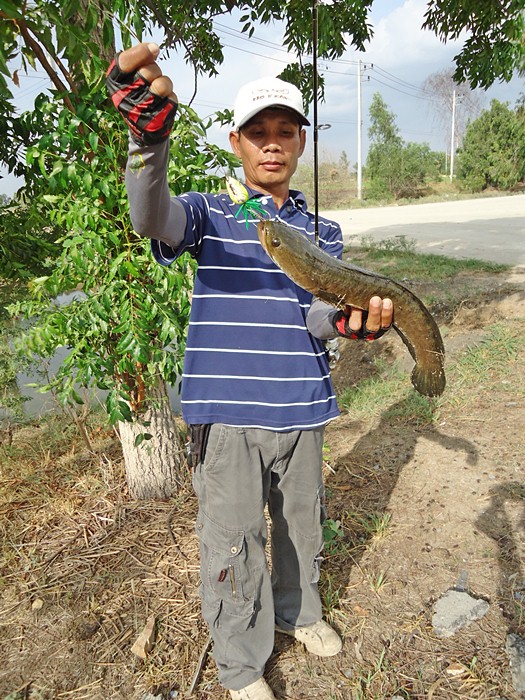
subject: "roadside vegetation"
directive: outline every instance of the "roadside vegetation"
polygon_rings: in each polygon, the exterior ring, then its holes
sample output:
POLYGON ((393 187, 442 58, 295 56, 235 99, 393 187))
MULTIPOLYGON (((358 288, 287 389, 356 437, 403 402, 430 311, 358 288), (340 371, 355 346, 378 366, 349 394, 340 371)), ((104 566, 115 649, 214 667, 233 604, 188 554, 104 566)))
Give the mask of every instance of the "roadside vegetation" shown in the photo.
MULTIPOLYGON (((485 196, 497 196, 525 191, 525 110, 523 100, 513 107, 493 99, 489 109, 482 110, 478 105, 476 114, 457 136, 460 142, 455 157, 454 178, 450 179, 449 156, 444 152, 431 151, 429 144, 406 142, 401 138, 394 114, 378 92, 371 103, 368 121, 370 146, 363 174, 363 199, 357 199, 357 181, 356 166, 350 164, 347 154, 343 151, 337 159, 326 157, 319 167, 319 205, 322 210, 447 200, 485 196)), ((301 164, 292 183, 295 188, 304 192, 310 202, 313 198, 313 173, 310 165, 301 164)), ((456 86, 452 83, 449 86, 449 93, 456 86)))

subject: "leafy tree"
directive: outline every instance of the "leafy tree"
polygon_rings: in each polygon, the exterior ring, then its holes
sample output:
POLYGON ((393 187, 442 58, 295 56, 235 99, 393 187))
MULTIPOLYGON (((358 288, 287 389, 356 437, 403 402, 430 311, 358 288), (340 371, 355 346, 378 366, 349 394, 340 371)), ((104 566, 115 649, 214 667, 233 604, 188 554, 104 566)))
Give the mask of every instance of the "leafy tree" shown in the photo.
POLYGON ((368 132, 370 140, 378 145, 384 145, 401 146, 403 142, 396 123, 396 118, 393 112, 391 112, 380 94, 376 92, 373 96, 370 106, 369 111, 370 124, 368 132))
POLYGON ((455 57, 456 67, 454 78, 457 83, 468 82, 472 88, 480 87, 487 88, 497 80, 509 81, 516 70, 524 71, 525 65, 525 14, 522 0, 430 0, 423 27, 432 30, 444 41, 458 39, 467 31, 467 37, 460 52, 455 57))
POLYGON ((455 82, 453 69, 445 69, 431 74, 427 77, 422 86, 425 91, 434 98, 430 107, 432 116, 449 141, 451 133, 451 118, 453 107, 453 96, 455 92, 456 105, 454 122, 455 126, 454 143, 460 148, 468 122, 477 117, 481 111, 483 100, 481 90, 473 91, 467 83, 459 84, 455 82))
POLYGON ((458 154, 458 179, 462 180, 465 186, 472 191, 480 191, 489 187, 512 189, 525 180, 525 120, 519 107, 514 111, 506 104, 493 99, 490 109, 485 111, 474 121, 470 124, 467 130, 462 151, 458 154))
POLYGON ((437 175, 437 165, 438 159, 427 144, 405 143, 401 137, 395 121, 395 116, 390 110, 379 93, 374 93, 369 112, 370 120, 369 135, 371 143, 368 153, 366 166, 367 182, 367 195, 371 198, 392 197, 396 198, 417 196, 428 177, 437 175))
MULTIPOLYGON (((128 140, 123 122, 107 99, 103 78, 114 49, 114 28, 118 25, 125 47, 140 39, 143 31, 159 27, 165 32, 165 49, 183 48, 186 60, 193 64, 196 76, 214 74, 222 60, 222 44, 213 29, 213 18, 238 6, 242 31, 252 34, 257 23, 285 22, 285 45, 298 56, 297 64, 287 70, 286 77, 301 84, 312 70, 301 54, 311 52, 311 14, 306 4, 257 0, 237 5, 229 0, 141 3, 131 0, 103 0, 96 4, 86 0, 2 0, 0 7, 0 101, 0 158, 10 171, 24 177, 26 210, 17 211, 26 231, 36 236, 36 212, 45 225, 60 233, 58 254, 49 273, 31 280, 32 300, 12 306, 12 313, 39 317, 25 338, 26 349, 38 357, 50 357, 60 345, 71 349, 50 386, 65 405, 81 401, 76 386, 96 386, 107 391, 107 408, 111 421, 119 426, 130 492, 137 497, 170 497, 185 477, 176 425, 167 400, 166 384, 179 381, 190 301, 192 261, 184 257, 168 270, 152 262, 148 244, 135 235, 129 222, 123 176, 128 140), (36 98, 34 110, 17 117, 7 79, 13 60, 24 70, 39 63, 53 82, 53 90, 36 98), (62 307, 52 302, 58 294, 80 288, 85 295, 62 307)), ((231 155, 205 142, 212 118, 203 123, 189 106, 181 106, 171 140, 170 183, 174 194, 191 189, 216 190, 236 163, 231 155)), ((319 55, 340 56, 350 36, 358 48, 370 34, 365 15, 372 0, 341 1, 319 8, 319 55)), ((227 111, 216 116, 220 122, 230 118, 227 111)))
POLYGON ((11 201, 5 198, 0 206, 0 270, 2 270, 2 278, 18 281, 23 279, 27 280, 36 275, 43 275, 49 268, 57 254, 58 248, 55 242, 57 235, 56 231, 42 215, 37 207, 30 207, 27 203, 11 201))

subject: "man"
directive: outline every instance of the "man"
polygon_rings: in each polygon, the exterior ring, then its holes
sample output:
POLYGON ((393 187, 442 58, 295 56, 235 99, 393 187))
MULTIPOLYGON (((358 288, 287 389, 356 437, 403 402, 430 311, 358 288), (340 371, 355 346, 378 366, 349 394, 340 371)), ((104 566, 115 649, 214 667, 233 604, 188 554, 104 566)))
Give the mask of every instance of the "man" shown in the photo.
MULTIPOLYGON (((177 103, 172 84, 155 62, 159 49, 155 44, 142 44, 120 54, 108 70, 108 86, 114 102, 130 126, 130 153, 126 178, 132 222, 137 232, 152 239, 153 254, 160 263, 169 264, 186 250, 198 260, 182 382, 182 412, 192 434, 193 484, 200 504, 196 528, 201 547, 201 606, 212 635, 219 679, 234 700, 271 700, 276 698, 262 675, 273 648, 275 629, 301 641, 309 651, 322 657, 339 653, 343 641, 323 619, 317 584, 322 551, 323 489, 321 470, 324 425, 338 414, 323 340, 339 336, 373 339, 390 327, 393 312, 391 300, 372 298, 368 316, 357 309, 335 310, 296 286, 272 262, 260 245, 256 230, 257 218, 225 194, 190 193, 171 199, 166 178, 170 128, 177 103), (265 505, 271 517, 271 576, 265 554, 267 536, 265 505)), ((301 194, 290 190, 290 180, 304 151, 307 121, 299 91, 290 84, 271 77, 242 87, 236 101, 230 141, 234 153, 241 159, 249 198, 270 218, 278 218, 312 238, 315 226, 301 194)), ((318 243, 335 256, 342 256, 342 237, 338 224, 320 219, 318 243)))

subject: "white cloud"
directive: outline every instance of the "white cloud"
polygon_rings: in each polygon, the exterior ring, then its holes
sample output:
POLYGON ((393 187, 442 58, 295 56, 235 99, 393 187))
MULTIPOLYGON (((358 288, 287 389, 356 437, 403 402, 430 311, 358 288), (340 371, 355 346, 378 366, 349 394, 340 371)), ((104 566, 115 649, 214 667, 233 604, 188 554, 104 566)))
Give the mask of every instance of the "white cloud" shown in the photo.
POLYGON ((427 70, 434 71, 436 65, 443 67, 448 66, 451 60, 462 44, 463 39, 444 44, 431 31, 422 29, 427 5, 426 0, 406 0, 403 4, 381 18, 375 26, 373 38, 366 52, 368 61, 374 62, 390 70, 403 70, 408 69, 412 75, 421 73, 427 70))

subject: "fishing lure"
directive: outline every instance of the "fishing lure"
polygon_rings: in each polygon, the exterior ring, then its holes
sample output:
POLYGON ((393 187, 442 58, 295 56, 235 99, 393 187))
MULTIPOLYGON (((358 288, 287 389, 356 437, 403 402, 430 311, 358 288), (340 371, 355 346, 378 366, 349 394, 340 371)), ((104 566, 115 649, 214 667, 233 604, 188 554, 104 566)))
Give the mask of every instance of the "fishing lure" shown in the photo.
POLYGON ((259 199, 250 199, 249 191, 241 182, 230 176, 226 176, 226 187, 229 195, 233 202, 240 205, 234 217, 238 219, 240 215, 244 215, 246 230, 249 226, 249 218, 257 217, 260 221, 267 215, 259 199))

